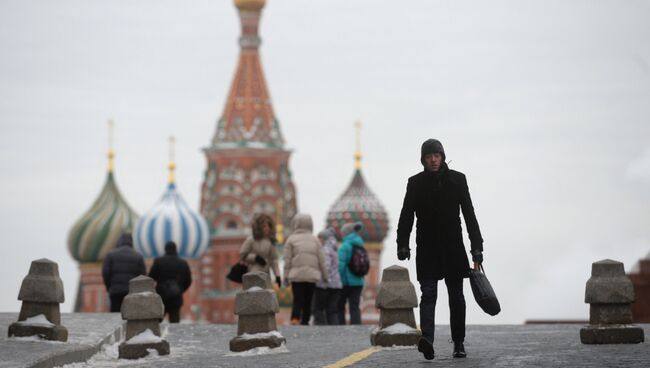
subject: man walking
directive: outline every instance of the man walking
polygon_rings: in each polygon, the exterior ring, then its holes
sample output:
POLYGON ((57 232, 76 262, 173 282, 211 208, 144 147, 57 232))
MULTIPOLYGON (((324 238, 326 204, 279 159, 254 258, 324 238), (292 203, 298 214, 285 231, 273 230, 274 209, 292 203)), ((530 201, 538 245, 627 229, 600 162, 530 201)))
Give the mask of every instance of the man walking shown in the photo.
POLYGON ((440 141, 431 138, 421 145, 421 162, 424 167, 423 171, 409 179, 397 231, 398 260, 410 259, 409 240, 415 214, 417 218, 416 231, 416 260, 417 278, 421 286, 420 318, 422 337, 418 344, 418 349, 428 361, 434 358, 433 348, 438 280, 445 279, 449 298, 451 334, 454 343, 453 358, 462 358, 466 356, 464 348, 466 307, 463 292, 463 279, 469 276, 469 263, 463 243, 461 223, 459 215, 461 208, 471 243, 471 252, 475 269, 482 263, 483 241, 475 215, 465 175, 460 172, 449 169, 445 161, 445 152, 440 141))
POLYGON ((146 275, 146 270, 143 258, 140 254, 133 249, 133 240, 131 234, 125 233, 120 236, 116 248, 110 251, 105 257, 103 262, 102 273, 105 286, 109 294, 110 300, 110 312, 120 312, 123 299, 128 294, 129 288, 129 280, 140 275, 146 275))
POLYGON ((168 241, 165 245, 165 255, 155 259, 148 276, 157 282, 156 291, 162 298, 165 310, 164 312, 168 315, 170 323, 178 323, 180 320, 180 309, 183 303, 183 293, 190 287, 192 280, 189 264, 178 256, 176 244, 172 241, 168 241))

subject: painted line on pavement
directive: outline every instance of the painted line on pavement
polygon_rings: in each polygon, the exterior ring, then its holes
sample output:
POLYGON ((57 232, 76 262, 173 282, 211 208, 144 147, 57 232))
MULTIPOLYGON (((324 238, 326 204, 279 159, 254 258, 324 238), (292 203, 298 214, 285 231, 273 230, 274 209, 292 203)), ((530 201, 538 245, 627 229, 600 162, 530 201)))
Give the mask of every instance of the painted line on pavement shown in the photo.
POLYGON ((322 368, 341 368, 349 366, 358 362, 381 350, 382 349, 374 347, 365 350, 354 353, 345 358, 322 368))

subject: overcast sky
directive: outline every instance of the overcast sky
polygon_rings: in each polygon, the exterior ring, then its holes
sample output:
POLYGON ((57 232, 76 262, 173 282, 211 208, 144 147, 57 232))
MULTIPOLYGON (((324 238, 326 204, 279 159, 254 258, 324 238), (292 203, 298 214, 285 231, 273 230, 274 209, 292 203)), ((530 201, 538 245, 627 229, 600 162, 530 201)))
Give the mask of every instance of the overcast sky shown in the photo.
MULTIPOLYGON (((363 172, 370 186, 388 210, 391 227, 382 259, 383 268, 396 262, 395 230, 407 178, 421 170, 418 147, 428 137, 442 140, 452 168, 466 173, 485 243, 485 270, 501 300, 502 314, 492 318, 478 310, 467 284, 468 323, 520 323, 530 318, 588 318, 588 306, 584 304, 584 288, 593 261, 609 258, 624 262, 627 270, 650 250, 650 1, 552 1, 502 1, 268 0, 261 23, 262 61, 276 113, 292 155, 291 162, 300 211, 310 213, 321 227, 328 209, 350 181, 353 172, 354 120, 362 120, 363 172)), ((239 20, 231 0, 170 1, 30 0, 0 0, 0 240, 4 260, 0 269, 0 311, 19 311, 17 293, 32 259, 46 257, 58 262, 67 293, 63 311, 72 310, 79 275, 77 265, 67 251, 67 232, 97 197, 106 177, 107 118, 115 119, 116 181, 126 199, 140 215, 152 207, 166 188, 167 136, 176 135, 178 188, 190 206, 197 209, 205 159, 201 149, 211 141, 238 59, 239 20)), ((441 283, 437 322, 448 323, 448 312, 445 288, 441 283)), ((408 263, 414 281, 414 260, 408 263)))

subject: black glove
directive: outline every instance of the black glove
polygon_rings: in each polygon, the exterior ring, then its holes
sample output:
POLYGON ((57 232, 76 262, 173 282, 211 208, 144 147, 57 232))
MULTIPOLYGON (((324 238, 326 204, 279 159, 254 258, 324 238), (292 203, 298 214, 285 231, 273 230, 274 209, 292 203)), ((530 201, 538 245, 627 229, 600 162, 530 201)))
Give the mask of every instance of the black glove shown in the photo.
POLYGON ((472 257, 472 259, 474 263, 482 264, 483 260, 483 255, 481 250, 473 250, 471 251, 472 257))
POLYGON ((276 276, 275 280, 277 285, 278 285, 279 290, 282 286, 281 280, 280 276, 276 276))
POLYGON ((267 263, 265 259, 262 257, 258 255, 256 255, 255 258, 255 262, 261 265, 262 266, 266 266, 267 263))
POLYGON ((399 260, 403 260, 410 259, 410 249, 408 248, 398 248, 397 255, 399 260))

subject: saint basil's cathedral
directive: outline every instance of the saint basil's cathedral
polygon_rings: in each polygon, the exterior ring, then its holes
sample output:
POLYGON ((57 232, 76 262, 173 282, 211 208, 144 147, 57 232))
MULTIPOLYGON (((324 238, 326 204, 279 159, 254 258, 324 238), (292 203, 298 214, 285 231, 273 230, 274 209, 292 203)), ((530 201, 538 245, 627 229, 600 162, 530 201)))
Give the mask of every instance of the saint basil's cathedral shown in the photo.
MULTIPOLYGON (((174 175, 175 165, 172 154, 169 166, 169 180, 161 198, 148 212, 140 217, 121 195, 115 181, 112 149, 108 153, 109 167, 104 188, 89 210, 73 225, 68 237, 68 247, 73 258, 79 262, 80 278, 75 308, 76 312, 108 312, 109 304, 101 273, 102 259, 115 245, 122 232, 132 232, 136 250, 142 254, 149 266, 155 257, 162 255, 165 242, 172 240, 177 243, 180 256, 187 260, 192 272, 193 284, 185 294, 180 318, 188 320, 201 320, 216 323, 235 323, 234 298, 240 287, 225 278, 231 266, 239 261, 239 248, 251 231, 251 222, 255 213, 268 213, 276 219, 276 237, 281 244, 290 231, 289 222, 298 211, 295 188, 289 165, 291 151, 286 149, 279 122, 275 115, 264 76, 259 51, 261 43, 258 31, 265 0, 235 0, 241 23, 240 51, 239 60, 221 118, 217 122, 213 138, 205 148, 206 168, 201 188, 200 213, 192 210, 180 194, 174 175)), ((363 236, 372 263, 362 296, 362 316, 365 323, 377 323, 378 317, 374 303, 379 276, 382 242, 388 232, 388 220, 384 208, 368 187, 362 175, 358 134, 354 174, 349 185, 327 214, 326 225, 339 231, 344 223, 361 221, 364 225, 363 236)), ((283 288, 279 293, 281 303, 288 304, 287 293, 283 288)))

